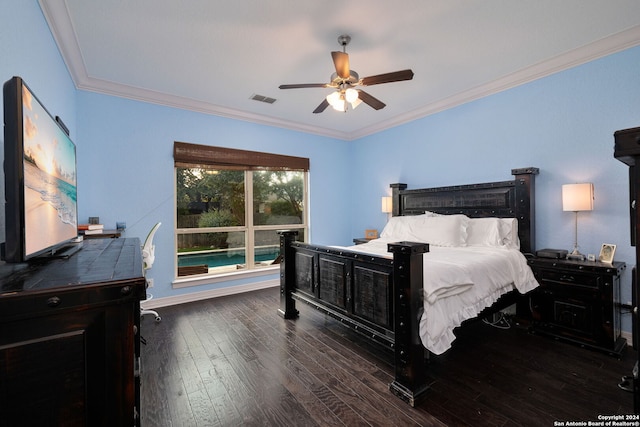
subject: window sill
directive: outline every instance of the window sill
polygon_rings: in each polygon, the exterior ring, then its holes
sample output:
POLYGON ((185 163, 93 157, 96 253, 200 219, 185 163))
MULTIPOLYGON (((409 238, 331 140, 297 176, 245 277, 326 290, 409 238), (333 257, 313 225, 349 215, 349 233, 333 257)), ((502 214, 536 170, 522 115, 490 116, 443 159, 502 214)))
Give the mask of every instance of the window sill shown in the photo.
POLYGON ((273 275, 278 273, 280 267, 277 265, 253 270, 233 272, 213 275, 208 275, 188 276, 177 278, 172 281, 172 288, 176 289, 217 283, 263 276, 273 275))

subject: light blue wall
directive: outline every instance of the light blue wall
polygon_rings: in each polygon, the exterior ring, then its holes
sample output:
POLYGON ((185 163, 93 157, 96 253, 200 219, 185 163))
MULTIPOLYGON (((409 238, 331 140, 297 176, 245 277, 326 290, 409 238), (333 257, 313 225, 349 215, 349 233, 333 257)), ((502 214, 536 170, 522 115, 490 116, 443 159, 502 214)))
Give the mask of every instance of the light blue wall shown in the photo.
MULTIPOLYGON (((581 252, 598 254, 602 243, 617 244, 615 259, 626 262, 629 267, 623 276, 623 301, 630 301, 631 266, 635 263, 635 249, 629 245, 629 227, 627 166, 613 158, 614 130, 640 126, 640 47, 636 47, 486 98, 454 108, 360 140, 353 144, 351 157, 358 160, 354 165, 354 180, 351 209, 352 235, 359 235, 366 228, 383 228, 387 216, 380 212, 380 197, 389 193, 388 183, 405 182, 412 188, 428 187, 511 179, 510 169, 531 166, 541 168, 536 180, 536 204, 537 248, 555 248, 572 249, 574 238, 574 213, 561 211, 561 184, 577 182, 593 182, 595 189, 594 211, 579 214, 578 240, 581 252)), ((628 315, 624 330, 630 330, 628 315)))
POLYGON ((354 167, 354 191, 352 202, 353 234, 366 227, 383 227, 386 216, 379 212, 380 196, 389 192, 389 182, 405 182, 411 187, 435 186, 509 179, 511 168, 534 166, 541 168, 537 181, 537 246, 568 248, 573 244, 573 214, 561 211, 561 184, 591 181, 595 186, 595 211, 580 216, 579 242, 583 252, 596 252, 603 242, 618 244, 620 259, 629 262, 633 259, 628 242, 627 171, 625 166, 613 158, 613 131, 640 125, 640 81, 637 69, 640 62, 640 48, 634 48, 477 101, 460 106, 363 139, 353 144, 351 157, 358 160, 354 167))
POLYGON ((0 81, 3 83, 14 76, 21 76, 32 90, 53 116, 60 116, 70 130, 73 138, 76 127, 76 120, 75 113, 76 109, 75 88, 42 13, 36 1, 5 0, 0 3, 0 81))
MULTIPOLYGON (((0 85, 14 76, 21 76, 27 84, 54 117, 59 115, 70 130, 72 138, 76 138, 76 93, 75 88, 42 13, 36 1, 7 0, 0 2, 0 85)), ((4 241, 4 203, 0 207, 0 241, 4 241)), ((0 172, 0 200, 4 201, 4 174, 0 172)), ((0 147, 4 147, 4 132, 0 130, 0 147)), ((0 148, 0 165, 4 158, 4 150, 0 148)), ((0 117, 4 117, 3 105, 0 101, 0 117)))
POLYGON ((345 219, 345 206, 349 205, 350 192, 344 184, 350 180, 349 144, 342 141, 277 128, 102 95, 84 91, 78 91, 78 109, 79 137, 83 143, 78 149, 78 179, 79 217, 99 216, 106 227, 115 227, 116 221, 125 221, 127 225, 126 236, 144 239, 151 226, 160 220, 163 224, 155 236, 156 260, 148 275, 154 278, 154 297, 162 297, 252 282, 266 278, 228 282, 177 290, 172 289, 171 283, 174 273, 174 181, 173 142, 178 141, 306 157, 310 158, 310 215, 313 225, 311 240, 320 244, 345 244, 350 242, 350 224, 345 219))
MULTIPOLYGON (((0 80, 4 81, 15 75, 21 75, 52 113, 64 119, 78 148, 80 219, 98 215, 107 226, 114 226, 116 221, 127 221, 127 235, 143 238, 156 220, 164 223, 157 236, 157 259, 152 272, 155 296, 169 296, 185 292, 212 289, 214 285, 174 291, 170 284, 173 272, 173 169, 172 146, 174 140, 309 157, 311 161, 311 240, 321 244, 348 244, 366 228, 383 228, 386 216, 380 212, 380 196, 388 194, 390 182, 406 182, 411 188, 510 179, 510 168, 536 166, 542 170, 537 179, 537 247, 571 248, 573 241, 573 214, 561 211, 560 187, 565 183, 588 181, 595 183, 595 211, 580 216, 579 242, 583 253, 597 253, 602 242, 618 244, 616 259, 634 264, 634 249, 630 247, 627 202, 627 169, 613 157, 613 131, 640 125, 640 80, 638 76, 640 48, 634 48, 513 89, 349 143, 337 140, 76 90, 66 69, 36 1, 11 0, 0 3, 0 80)), ((623 299, 630 299, 630 270, 623 275, 623 299)), ((241 283, 232 282, 214 286, 227 286, 241 283)), ((628 318, 623 330, 630 331, 628 318)))

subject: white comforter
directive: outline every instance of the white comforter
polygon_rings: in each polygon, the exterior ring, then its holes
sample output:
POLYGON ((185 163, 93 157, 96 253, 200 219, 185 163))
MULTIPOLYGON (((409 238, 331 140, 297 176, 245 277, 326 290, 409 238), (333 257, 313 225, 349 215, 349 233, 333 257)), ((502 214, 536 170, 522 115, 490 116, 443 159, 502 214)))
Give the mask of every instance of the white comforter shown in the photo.
MULTIPOLYGON (((424 346, 434 354, 441 354, 450 348, 455 338, 453 329, 466 320, 477 316, 481 310, 491 305, 503 294, 516 288, 521 293, 525 293, 539 286, 524 256, 519 250, 500 247, 474 246, 464 247, 447 247, 431 246, 429 252, 424 255, 424 311, 421 316, 419 333, 424 346)), ((375 254, 380 256, 391 257, 387 250, 388 239, 377 239, 361 245, 354 246, 347 248, 353 251, 375 254)))

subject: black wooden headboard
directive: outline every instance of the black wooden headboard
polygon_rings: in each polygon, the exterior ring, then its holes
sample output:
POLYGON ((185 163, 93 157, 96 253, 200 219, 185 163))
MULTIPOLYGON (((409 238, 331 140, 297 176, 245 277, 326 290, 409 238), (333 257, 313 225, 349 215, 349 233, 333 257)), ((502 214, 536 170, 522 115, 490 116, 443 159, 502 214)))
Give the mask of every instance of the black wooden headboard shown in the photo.
POLYGON ((520 248, 523 253, 534 253, 535 247, 535 177, 539 172, 538 168, 530 167, 511 170, 514 180, 433 188, 416 189, 406 190, 407 185, 399 183, 391 184, 393 195, 393 215, 417 215, 428 211, 444 214, 463 214, 473 218, 484 217, 517 218, 520 248))

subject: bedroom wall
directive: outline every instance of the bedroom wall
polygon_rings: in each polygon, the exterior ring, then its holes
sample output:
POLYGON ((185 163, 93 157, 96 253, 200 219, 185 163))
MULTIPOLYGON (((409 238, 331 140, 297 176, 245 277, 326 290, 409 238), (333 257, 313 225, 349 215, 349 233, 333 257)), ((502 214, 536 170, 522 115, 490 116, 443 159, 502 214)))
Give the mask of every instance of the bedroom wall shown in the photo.
MULTIPOLYGON (((0 2, 0 78, 3 82, 15 75, 21 75, 52 114, 63 118, 77 146, 78 162, 78 200, 80 221, 86 221, 89 216, 99 216, 107 227, 114 227, 116 221, 127 221, 126 236, 144 238, 153 224, 160 220, 163 224, 156 236, 156 261, 150 275, 154 280, 154 297, 164 297, 278 278, 277 274, 269 276, 176 290, 171 288, 174 260, 173 251, 174 195, 172 146, 174 140, 309 157, 311 170, 310 185, 310 213, 314 226, 311 238, 320 243, 336 242, 349 235, 349 223, 344 220, 349 194, 344 183, 348 181, 349 172, 348 145, 341 141, 269 127, 76 90, 37 2, 12 0, 0 2)), ((4 215, 0 215, 0 233, 4 234, 4 215)))
MULTIPOLYGON (((364 228, 383 228, 387 216, 380 212, 380 196, 387 194, 390 182, 405 182, 411 187, 433 186, 510 179, 510 168, 536 166, 542 170, 537 179, 537 247, 571 248, 573 241, 573 214, 561 211, 560 185, 588 180, 595 184, 595 211, 580 215, 579 242, 583 253, 597 253, 604 242, 618 245, 615 259, 634 264, 634 250, 629 244, 626 167, 613 158, 613 131, 640 125, 640 82, 637 78, 640 48, 634 48, 480 100, 348 143, 321 137, 76 90, 36 2, 12 1, 0 3, 0 77, 3 81, 20 74, 54 115, 63 117, 78 147, 80 219, 98 215, 108 226, 126 220, 128 227, 126 235, 143 238, 154 222, 164 222, 157 236, 158 256, 152 272, 155 282, 154 294, 158 297, 247 283, 240 281, 173 291, 170 284, 173 271, 173 170, 171 145, 175 140, 310 157, 311 161, 311 201, 312 241, 323 244, 349 244, 352 238, 363 234, 364 228)), ((623 275, 623 295, 630 299, 630 267, 623 275)), ((631 331, 627 317, 622 329, 631 331)))
POLYGON ((174 272, 174 184, 173 141, 179 141, 306 157, 310 158, 310 215, 313 226, 310 237, 314 242, 331 244, 350 236, 349 230, 350 224, 344 220, 350 194, 344 183, 349 181, 350 167, 348 156, 349 147, 345 142, 318 136, 150 104, 83 91, 78 91, 78 126, 83 145, 78 148, 79 169, 78 190, 81 199, 79 217, 98 216, 107 227, 114 227, 117 221, 125 221, 127 225, 126 236, 144 238, 153 225, 159 221, 163 224, 155 236, 156 260, 148 275, 154 279, 153 298, 175 296, 191 292, 202 292, 225 287, 247 284, 277 278, 278 274, 249 279, 236 280, 173 290, 171 283, 174 272))
MULTIPOLYGON (((640 47, 636 47, 476 101, 362 139, 351 144, 351 158, 355 159, 351 204, 352 235, 361 235, 366 228, 383 229, 387 215, 380 212, 380 197, 389 193, 388 183, 405 182, 411 188, 427 187, 511 179, 510 169, 531 166, 541 168, 536 180, 536 248, 572 249, 574 238, 574 213, 562 211, 561 184, 593 181, 595 189, 594 211, 579 214, 578 240, 581 252, 598 254, 602 243, 617 244, 615 260, 626 262, 628 267, 622 277, 623 301, 631 301, 631 268, 635 262, 635 249, 629 245, 629 231, 627 166, 613 158, 614 134, 616 130, 640 126, 640 80, 638 74, 640 47)), ((630 316, 624 316, 623 330, 631 331, 630 316)))
MULTIPOLYGON (((33 1, 1 1, 0 9, 0 85, 14 76, 21 76, 27 84, 53 116, 60 116, 70 131, 72 138, 76 139, 76 90, 37 2, 33 1)), ((4 202, 0 207, 0 241, 4 241, 4 202)), ((4 175, 0 170, 0 200, 4 201, 4 175)), ((4 147, 4 131, 0 131, 0 147, 4 147)), ((4 160, 4 151, 0 148, 0 165, 4 160)), ((3 105, 0 101, 0 117, 4 117, 3 105)))

